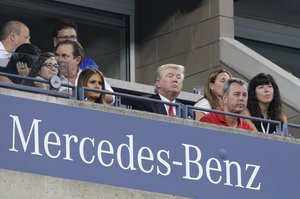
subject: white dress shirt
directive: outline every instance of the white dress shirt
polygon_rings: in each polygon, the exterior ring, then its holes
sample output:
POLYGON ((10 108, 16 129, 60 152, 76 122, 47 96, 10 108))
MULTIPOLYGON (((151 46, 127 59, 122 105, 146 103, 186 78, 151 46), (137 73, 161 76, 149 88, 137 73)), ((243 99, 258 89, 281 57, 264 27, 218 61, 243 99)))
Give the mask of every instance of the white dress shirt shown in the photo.
MULTIPOLYGON (((176 100, 171 101, 166 98, 160 94, 159 95, 162 101, 167 102, 176 103, 176 100)), ((168 114, 169 115, 168 109, 169 111, 169 106, 170 105, 164 104, 166 111, 168 114)), ((174 115, 178 115, 176 113, 176 106, 173 106, 173 111, 174 115)))
POLYGON ((7 52, 2 42, 0 40, 0 67, 7 67, 7 65, 11 56, 11 53, 7 52))

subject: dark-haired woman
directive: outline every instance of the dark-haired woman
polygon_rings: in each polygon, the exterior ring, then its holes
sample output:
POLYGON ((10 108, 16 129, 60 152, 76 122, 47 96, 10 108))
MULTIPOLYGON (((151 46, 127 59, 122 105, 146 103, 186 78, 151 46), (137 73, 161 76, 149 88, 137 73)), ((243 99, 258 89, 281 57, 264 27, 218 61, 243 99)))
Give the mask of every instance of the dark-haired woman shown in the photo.
MULTIPOLYGON (((248 102, 246 115, 250 115, 250 116, 273 120, 279 121, 282 123, 287 123, 287 116, 283 113, 282 104, 279 88, 273 77, 270 74, 260 73, 250 80, 248 88, 248 102)), ((276 126, 277 125, 258 121, 252 121, 252 122, 258 131, 263 133, 272 134, 276 132, 276 126)))
MULTIPOLYGON (((46 53, 42 53, 34 64, 28 76, 30 77, 34 77, 43 80, 50 80, 50 78, 54 75, 58 75, 59 77, 59 65, 58 61, 53 53, 47 52, 46 53)), ((50 84, 29 80, 25 80, 21 83, 24 85, 37 87, 46 89, 50 89, 50 84)))
MULTIPOLYGON (((7 65, 6 70, 5 72, 16 75, 24 76, 28 76, 32 67, 34 63, 38 58, 41 52, 39 48, 36 46, 32 44, 28 43, 23 43, 25 44, 20 45, 13 53, 7 65)), ((4 81, 4 82, 20 84, 23 80, 20 78, 16 78, 12 77, 0 76, 0 81, 4 81)))
MULTIPOLYGON (((105 90, 105 86, 104 77, 102 73, 102 72, 97 69, 87 68, 81 72, 78 79, 77 90, 78 97, 80 96, 79 93, 79 88, 82 87, 86 87, 94 89, 98 89, 105 90)), ((84 99, 95 103, 106 104, 105 101, 105 95, 104 93, 89 91, 85 90, 84 95, 84 99)))

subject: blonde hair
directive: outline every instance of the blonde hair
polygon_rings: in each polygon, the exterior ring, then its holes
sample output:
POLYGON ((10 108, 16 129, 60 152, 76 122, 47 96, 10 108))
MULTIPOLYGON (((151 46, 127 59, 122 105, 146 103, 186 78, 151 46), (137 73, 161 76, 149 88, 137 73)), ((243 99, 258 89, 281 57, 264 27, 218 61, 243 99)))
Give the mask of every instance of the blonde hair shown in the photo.
MULTIPOLYGON (((177 70, 180 71, 181 75, 182 82, 184 79, 184 72, 185 70, 184 66, 176 64, 168 63, 170 64, 165 64, 160 66, 156 69, 154 83, 156 83, 156 81, 160 80, 163 75, 163 72, 169 68, 172 68, 177 70)), ((156 84, 154 84, 155 86, 155 93, 157 93, 157 89, 156 84)))

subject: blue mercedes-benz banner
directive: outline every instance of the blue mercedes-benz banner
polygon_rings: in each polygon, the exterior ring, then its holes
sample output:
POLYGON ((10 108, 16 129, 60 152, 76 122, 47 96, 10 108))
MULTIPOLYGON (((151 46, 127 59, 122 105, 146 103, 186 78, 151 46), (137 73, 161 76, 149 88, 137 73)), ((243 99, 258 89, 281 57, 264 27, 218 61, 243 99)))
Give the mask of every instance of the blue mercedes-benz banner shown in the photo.
POLYGON ((208 199, 231 198, 241 198, 245 199, 262 198, 267 199, 298 198, 300 194, 299 184, 300 180, 300 160, 299 156, 300 150, 299 144, 233 133, 228 133, 220 131, 137 117, 50 103, 8 96, 0 95, 1 110, 0 115, 0 168, 91 182, 188 197, 208 199))

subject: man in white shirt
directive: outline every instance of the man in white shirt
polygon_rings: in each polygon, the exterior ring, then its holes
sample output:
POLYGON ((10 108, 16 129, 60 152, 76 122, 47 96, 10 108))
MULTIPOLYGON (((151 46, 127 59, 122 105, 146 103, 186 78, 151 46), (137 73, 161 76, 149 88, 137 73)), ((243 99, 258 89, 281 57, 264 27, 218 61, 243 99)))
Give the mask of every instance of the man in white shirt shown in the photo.
POLYGON ((4 71, 6 67, 12 52, 23 43, 30 43, 30 31, 28 27, 23 23, 19 21, 7 21, 9 22, 5 23, 1 31, 0 36, 0 72, 4 71))

